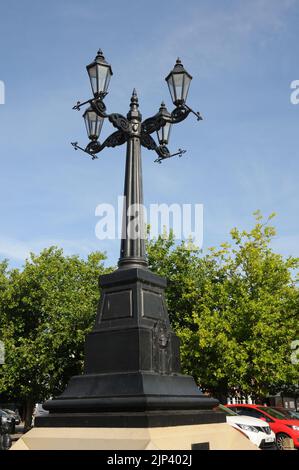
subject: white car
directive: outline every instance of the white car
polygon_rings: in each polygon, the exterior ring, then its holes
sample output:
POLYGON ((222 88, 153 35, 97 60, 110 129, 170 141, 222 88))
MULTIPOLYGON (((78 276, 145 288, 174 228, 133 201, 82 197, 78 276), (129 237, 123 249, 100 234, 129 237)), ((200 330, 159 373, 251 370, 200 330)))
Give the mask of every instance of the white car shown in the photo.
POLYGON ((217 409, 225 413, 227 422, 229 424, 250 439, 251 442, 261 449, 276 450, 276 440, 275 435, 271 429, 269 424, 260 419, 242 415, 243 416, 239 415, 230 409, 222 405, 218 405, 217 409))

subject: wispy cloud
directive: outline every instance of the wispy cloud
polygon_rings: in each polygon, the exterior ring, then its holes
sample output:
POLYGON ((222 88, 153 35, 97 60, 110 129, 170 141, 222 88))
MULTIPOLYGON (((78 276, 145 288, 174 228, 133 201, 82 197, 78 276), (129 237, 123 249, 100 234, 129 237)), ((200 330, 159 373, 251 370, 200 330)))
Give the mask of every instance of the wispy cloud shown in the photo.
MULTIPOLYGON (((298 4, 298 0, 253 0, 245 2, 236 1, 217 2, 217 7, 211 2, 186 3, 184 17, 176 19, 165 35, 165 29, 157 34, 163 36, 163 40, 157 40, 155 46, 150 48, 147 55, 139 63, 140 70, 144 75, 143 62, 154 61, 155 67, 160 66, 163 70, 167 61, 179 54, 183 53, 187 60, 193 63, 194 67, 200 71, 201 76, 209 74, 210 70, 217 68, 229 68, 233 64, 238 65, 240 61, 248 58, 248 52, 251 46, 258 45, 262 47, 278 33, 286 28, 288 14, 293 7, 298 4)), ((252 53, 257 52, 253 48, 252 53)))
POLYGON ((93 251, 105 251, 105 244, 101 242, 81 239, 68 240, 64 239, 47 239, 23 241, 18 239, 0 237, 0 255, 2 259, 7 258, 16 261, 23 261, 29 257, 31 252, 36 254, 50 246, 57 246, 63 249, 66 255, 77 254, 84 256, 93 251))
POLYGON ((297 257, 299 257, 299 235, 295 234, 297 235, 289 235, 279 236, 275 238, 272 242, 272 246, 275 251, 285 256, 289 256, 291 255, 297 257))

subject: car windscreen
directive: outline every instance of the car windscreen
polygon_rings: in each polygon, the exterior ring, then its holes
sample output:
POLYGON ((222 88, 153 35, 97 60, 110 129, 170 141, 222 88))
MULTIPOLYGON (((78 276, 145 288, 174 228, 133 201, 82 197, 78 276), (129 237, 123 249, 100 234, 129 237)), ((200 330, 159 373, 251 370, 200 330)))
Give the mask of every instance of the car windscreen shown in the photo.
POLYGON ((215 410, 224 412, 226 415, 231 416, 238 416, 238 414, 232 410, 228 408, 223 405, 219 404, 221 405, 218 405, 215 409, 215 410))
POLYGON ((275 410, 282 414, 287 418, 285 419, 296 419, 296 418, 292 413, 291 411, 279 408, 280 409, 275 408, 275 410))
POLYGON ((272 417, 274 417, 276 419, 287 419, 285 415, 282 413, 281 412, 269 407, 264 407, 260 406, 262 407, 257 408, 265 412, 272 417))

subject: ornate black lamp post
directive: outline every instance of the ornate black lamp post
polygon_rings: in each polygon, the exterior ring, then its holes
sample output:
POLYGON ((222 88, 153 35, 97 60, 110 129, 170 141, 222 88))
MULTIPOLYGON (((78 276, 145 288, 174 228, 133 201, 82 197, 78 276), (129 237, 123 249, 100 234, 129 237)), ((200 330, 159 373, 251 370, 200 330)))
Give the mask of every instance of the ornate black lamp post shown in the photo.
MULTIPOLYGON (((84 150, 76 141, 72 143, 76 150, 80 149, 89 154, 95 160, 97 154, 107 147, 113 147, 127 143, 127 149, 125 187, 124 193, 126 204, 125 212, 126 218, 123 225, 125 231, 130 226, 129 221, 132 216, 128 212, 133 205, 141 208, 135 225, 139 226, 141 233, 143 228, 142 211, 143 198, 142 187, 141 160, 141 145, 158 153, 157 163, 165 159, 177 155, 181 156, 186 151, 180 149, 175 154, 171 154, 167 148, 172 124, 180 122, 186 118, 192 110, 186 103, 189 88, 192 77, 184 68, 179 59, 173 69, 166 78, 175 108, 171 114, 162 103, 158 113, 142 122, 136 90, 134 89, 131 99, 130 110, 126 117, 116 113, 106 114, 106 107, 103 101, 108 92, 108 86, 113 73, 111 67, 106 61, 101 50, 99 50, 95 59, 87 68, 94 97, 83 103, 78 102, 73 108, 79 110, 83 105, 90 104, 83 116, 85 121, 87 132, 90 142, 84 150), (98 141, 102 127, 104 119, 108 119, 118 130, 109 136, 102 144, 98 141), (151 136, 155 131, 158 135, 159 146, 151 136)), ((129 233, 124 233, 122 239, 119 266, 147 266, 143 236, 132 238, 129 233)), ((199 113, 194 113, 198 120, 202 119, 199 113)))
MULTIPOLYGON (((183 121, 192 111, 200 121, 201 116, 185 104, 192 77, 184 68, 179 59, 166 79, 175 108, 170 114, 162 102, 158 113, 142 122, 137 95, 134 89, 131 99, 130 109, 126 117, 116 113, 107 114, 104 100, 113 71, 100 50, 94 61, 87 68, 94 97, 83 103, 78 102, 74 108, 79 110, 84 104, 89 106, 83 114, 90 142, 84 150, 73 142, 75 149, 79 148, 95 159, 97 154, 107 147, 114 147, 127 143, 124 193, 125 201, 122 241, 118 268, 114 273, 99 277, 102 294, 93 331, 86 339, 84 375, 72 377, 67 388, 61 396, 49 401, 43 406, 51 412, 48 416, 36 419, 36 426, 123 427, 139 427, 220 422, 226 421, 223 415, 210 411, 218 402, 200 393, 192 377, 180 374, 179 340, 171 329, 164 295, 166 280, 152 273, 148 268, 145 250, 144 236, 142 236, 143 220, 142 208, 143 200, 141 162, 141 146, 154 151, 158 154, 157 162, 172 157, 167 147, 172 124, 183 121), (117 130, 102 143, 98 141, 104 119, 108 119, 117 130), (138 236, 130 236, 128 229, 133 216, 139 230, 138 236), (159 146, 150 135, 157 132, 159 146), (132 215, 130 211, 132 206, 141 208, 132 215)), ((181 155, 184 151, 180 150, 173 155, 181 155)))

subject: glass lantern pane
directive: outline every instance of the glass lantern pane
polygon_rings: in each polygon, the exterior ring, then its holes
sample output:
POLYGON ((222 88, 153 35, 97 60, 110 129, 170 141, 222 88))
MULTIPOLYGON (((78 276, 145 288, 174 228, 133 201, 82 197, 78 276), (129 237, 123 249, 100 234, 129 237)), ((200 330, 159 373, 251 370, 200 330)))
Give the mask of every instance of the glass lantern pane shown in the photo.
POLYGON ((109 77, 109 68, 103 65, 97 65, 97 71, 98 77, 97 75, 98 85, 98 92, 106 92, 108 87, 109 82, 109 78, 108 80, 108 85, 107 83, 107 74, 109 77))
POLYGON ((170 133, 171 127, 171 123, 167 123, 157 131, 158 138, 160 145, 164 145, 168 144, 170 133))
POLYGON ((96 133, 97 138, 98 138, 101 132, 101 131, 103 124, 104 119, 99 117, 100 116, 97 116, 96 133))
POLYGON ((96 136, 97 120, 93 112, 93 116, 91 116, 90 122, 91 134, 92 136, 96 136))
POLYGON ((163 139, 163 127, 161 127, 157 132, 158 140, 160 144, 162 143, 163 139))
POLYGON ((88 72, 90 80, 93 93, 96 94, 97 92, 97 88, 98 84, 97 79, 97 66, 95 65, 88 69, 88 72))
POLYGON ((191 78, 186 74, 184 74, 184 78, 183 91, 183 100, 186 101, 190 85, 191 81, 191 78))
POLYGON ((168 144, 170 135, 171 127, 171 123, 166 123, 164 127, 163 128, 163 133, 165 144, 168 144))
POLYGON ((176 99, 179 100, 183 100, 183 89, 184 77, 184 73, 177 73, 179 74, 174 74, 173 78, 174 80, 174 85, 176 93, 176 99))
POLYGON ((176 101, 176 96, 173 80, 173 74, 171 74, 167 81, 169 89, 173 103, 176 101))
POLYGON ((88 112, 87 112, 85 113, 84 114, 84 120, 85 124, 88 137, 90 136, 90 129, 88 116, 88 112))
POLYGON ((103 91, 106 92, 107 92, 109 85, 111 77, 111 73, 109 68, 107 66, 107 69, 105 83, 103 91))
POLYGON ((103 121, 103 119, 98 116, 97 115, 94 111, 90 110, 89 110, 84 114, 84 118, 87 132, 89 138, 91 139, 98 138, 102 127, 103 121))

